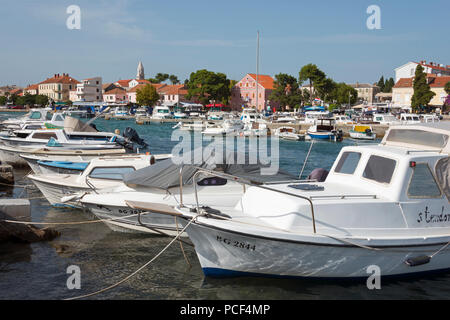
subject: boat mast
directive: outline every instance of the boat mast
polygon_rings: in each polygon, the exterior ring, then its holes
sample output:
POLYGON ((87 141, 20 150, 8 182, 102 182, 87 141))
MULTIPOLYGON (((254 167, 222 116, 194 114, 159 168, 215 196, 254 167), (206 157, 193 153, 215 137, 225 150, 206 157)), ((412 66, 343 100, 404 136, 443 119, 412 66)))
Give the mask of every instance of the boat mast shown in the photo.
POLYGON ((257 44, 256 61, 256 109, 258 112, 258 89, 259 65, 259 31, 257 31, 257 44))

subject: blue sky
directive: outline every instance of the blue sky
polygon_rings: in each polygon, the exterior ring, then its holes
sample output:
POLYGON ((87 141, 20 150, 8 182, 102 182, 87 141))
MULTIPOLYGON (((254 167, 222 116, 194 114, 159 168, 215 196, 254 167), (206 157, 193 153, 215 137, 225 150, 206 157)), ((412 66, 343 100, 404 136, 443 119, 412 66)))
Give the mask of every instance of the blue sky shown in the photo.
POLYGON ((143 0, 18 0, 14 1, 0 0, 0 36, 2 43, 0 54, 0 85, 10 84, 25 85, 39 82, 56 73, 68 73, 79 80, 100 75, 105 83, 135 77, 138 61, 142 59, 147 79, 159 72, 175 74, 183 81, 194 71, 205 68, 212 71, 225 73, 231 79, 238 80, 247 73, 256 71, 256 31, 260 30, 260 73, 272 75, 282 72, 298 77, 299 68, 308 63, 314 63, 336 81, 353 82, 376 82, 381 75, 393 77, 393 69, 409 61, 424 60, 450 64, 449 20, 450 2, 446 0, 417 1, 413 0, 370 0, 312 1, 290 0, 267 1, 263 0, 218 1, 214 0, 167 1, 143 0), (74 4, 81 8, 81 30, 70 30, 66 28, 67 7, 74 4), (366 27, 367 7, 374 4, 381 8, 381 30, 370 30, 366 27))

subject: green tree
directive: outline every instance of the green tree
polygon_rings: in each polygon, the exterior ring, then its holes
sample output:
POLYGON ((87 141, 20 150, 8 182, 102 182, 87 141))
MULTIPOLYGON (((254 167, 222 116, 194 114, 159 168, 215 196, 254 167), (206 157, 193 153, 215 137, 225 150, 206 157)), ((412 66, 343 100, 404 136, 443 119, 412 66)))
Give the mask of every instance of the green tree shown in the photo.
POLYGON ((159 94, 157 92, 155 87, 149 84, 140 89, 137 89, 136 94, 136 99, 137 103, 141 106, 149 106, 151 107, 155 105, 155 104, 160 98, 159 94))
POLYGON ((350 99, 350 104, 352 104, 356 103, 357 99, 357 90, 350 86, 344 83, 337 83, 332 96, 334 101, 339 104, 348 104, 349 102, 349 97, 350 99))
POLYGON ((333 98, 333 93, 337 85, 331 78, 325 78, 317 84, 317 88, 316 90, 318 97, 322 100, 326 102, 332 102, 333 98))
POLYGON ((7 100, 6 96, 0 96, 0 106, 2 106, 6 105, 7 100))
POLYGON ((418 111, 422 107, 426 107, 432 98, 434 97, 435 93, 431 91, 429 84, 427 83, 427 79, 423 67, 419 64, 416 68, 413 84, 414 93, 411 99, 411 106, 414 111, 418 111))
POLYGON ((217 73, 203 69, 195 72, 191 73, 189 81, 186 85, 188 92, 185 98, 190 99, 194 98, 204 104, 208 104, 210 100, 215 100, 216 102, 220 102, 227 105, 231 94, 230 85, 230 81, 225 74, 221 73, 217 73))
POLYGON ((24 105, 33 106, 36 102, 36 95, 32 95, 27 92, 23 96, 23 101, 24 105))
POLYGON ((449 95, 450 95, 450 81, 448 82, 447 82, 444 88, 445 92, 449 95))
POLYGON ((392 91, 392 89, 395 84, 395 82, 393 78, 391 77, 392 78, 386 79, 384 87, 384 89, 380 91, 382 92, 389 93, 393 92, 392 91))
POLYGON ((159 73, 157 73, 155 77, 156 80, 158 80, 158 83, 161 83, 169 79, 169 74, 159 73))
POLYGON ((173 75, 170 75, 169 78, 170 82, 174 85, 177 84, 181 83, 180 82, 177 76, 173 75))
POLYGON ((384 79, 384 75, 383 77, 382 75, 377 84, 377 85, 380 89, 381 92, 386 92, 384 91, 385 89, 385 83, 386 83, 384 79))
POLYGON ((45 95, 37 95, 35 99, 35 104, 36 104, 42 107, 47 105, 49 101, 48 97, 45 95))
POLYGON ((310 102, 312 105, 312 100, 316 93, 315 91, 321 86, 326 77, 325 73, 320 70, 315 64, 308 64, 304 66, 300 69, 299 76, 299 83, 301 84, 305 81, 309 80, 310 94, 310 102))
POLYGON ((285 110, 287 106, 294 108, 300 106, 303 99, 301 91, 299 89, 299 85, 296 78, 290 75, 281 73, 276 75, 275 74, 274 89, 269 97, 269 100, 279 103, 283 110, 285 110))

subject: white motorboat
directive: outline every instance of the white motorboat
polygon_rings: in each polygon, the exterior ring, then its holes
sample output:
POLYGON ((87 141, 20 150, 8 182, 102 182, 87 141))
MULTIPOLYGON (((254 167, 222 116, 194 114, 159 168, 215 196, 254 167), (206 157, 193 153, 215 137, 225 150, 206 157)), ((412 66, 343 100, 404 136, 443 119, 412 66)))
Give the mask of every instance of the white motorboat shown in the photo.
POLYGON ((307 133, 311 139, 327 140, 334 141, 342 141, 343 137, 342 130, 336 129, 335 122, 334 118, 320 118, 315 120, 315 124, 311 126, 307 129, 307 133))
POLYGON ((117 155, 126 153, 127 149, 121 148, 83 149, 84 150, 74 149, 67 149, 59 147, 46 147, 42 148, 22 147, 13 147, 0 144, 0 160, 4 163, 16 166, 28 166, 27 161, 22 157, 25 155, 44 155, 52 157, 81 157, 84 159, 91 159, 107 155, 117 155))
POLYGON ((401 121, 391 114, 378 114, 378 113, 373 115, 373 121, 376 122, 380 123, 382 125, 397 125, 401 124, 401 121))
POLYGON ((51 108, 34 108, 36 109, 31 109, 28 113, 20 117, 16 117, 10 118, 1 122, 1 126, 2 126, 4 130, 18 130, 22 128, 26 124, 43 125, 47 121, 51 120, 52 118, 51 108))
MULTIPOLYGON (((188 165, 183 166, 174 164, 170 159, 161 161, 150 167, 135 172, 127 176, 124 181, 126 185, 120 186, 111 190, 97 190, 97 193, 91 192, 87 194, 80 195, 78 202, 82 204, 84 208, 88 209, 100 219, 118 218, 135 213, 142 212, 142 210, 130 208, 127 203, 146 201, 163 205, 182 205, 191 207, 195 202, 195 193, 197 189, 197 196, 201 199, 203 208, 208 211, 208 206, 219 206, 232 208, 236 205, 245 190, 240 184, 215 177, 200 178, 194 185, 192 178, 199 168, 188 165)), ((106 223, 112 230, 130 232, 161 233, 172 235, 177 234, 177 230, 181 227, 176 219, 160 213, 156 210, 139 218, 135 216, 120 220, 110 221, 106 223)), ((226 165, 217 167, 213 164, 209 165, 210 160, 205 160, 201 167, 224 172, 231 172, 238 171, 249 175, 259 171, 259 165, 226 165)), ((285 173, 280 173, 276 176, 265 176, 266 180, 270 179, 287 180, 295 180, 295 178, 285 173)), ((214 210, 210 210, 210 214, 214 214, 214 210)))
POLYGON ((113 113, 113 117, 117 119, 127 119, 129 115, 129 108, 125 106, 118 106, 114 109, 113 113))
POLYGON ((68 147, 78 149, 89 149, 112 148, 118 148, 123 147, 116 142, 121 137, 113 133, 105 132, 67 132, 63 129, 49 129, 47 130, 25 130, 15 131, 13 136, 6 136, 0 137, 0 141, 5 145, 10 146, 26 147, 26 146, 35 148, 48 146, 68 147))
POLYGON ((332 118, 333 116, 330 112, 326 111, 306 111, 305 114, 305 118, 299 122, 309 124, 314 124, 316 123, 318 119, 327 118, 332 118))
POLYGON ((357 125, 353 125, 352 129, 348 131, 351 138, 361 140, 374 140, 376 139, 376 135, 373 131, 372 127, 369 125, 364 125, 361 124, 357 125))
POLYGON ((281 113, 277 115, 276 119, 273 120, 273 122, 278 123, 295 123, 299 120, 294 116, 290 114, 292 113, 284 112, 286 113, 281 113))
POLYGON ((202 121, 196 121, 194 122, 180 122, 172 128, 175 129, 179 129, 185 131, 204 131, 207 125, 202 121))
POLYGON ((354 122, 349 116, 345 115, 334 115, 335 123, 338 124, 354 124, 354 122))
POLYGON ((207 135, 239 135, 242 131, 244 127, 243 121, 239 120, 235 120, 227 119, 220 123, 207 123, 206 127, 204 131, 202 131, 202 134, 207 135))
POLYGON ((400 120, 402 124, 417 124, 421 123, 420 117, 418 114, 414 114, 402 113, 400 116, 400 120))
POLYGON ((283 126, 276 128, 273 134, 272 135, 277 136, 281 139, 298 141, 303 140, 301 141, 305 140, 305 135, 300 134, 296 132, 295 128, 288 126, 283 126))
POLYGON ((27 176, 39 189, 50 203, 52 206, 65 206, 79 208, 82 206, 76 201, 69 201, 63 202, 61 199, 66 196, 79 192, 85 192, 105 188, 110 188, 122 184, 123 176, 126 174, 151 165, 155 163, 155 158, 151 155, 131 155, 123 157, 104 157, 92 159, 81 175, 77 174, 31 174, 27 176))
MULTIPOLYGON (((108 159, 126 159, 133 158, 136 156, 142 156, 142 154, 133 154, 129 153, 127 154, 106 155, 91 157, 93 156, 77 155, 55 155, 39 154, 41 155, 31 154, 27 155, 21 154, 20 157, 26 161, 35 174, 73 173, 81 174, 93 158, 108 159)), ((171 154, 155 154, 153 156, 156 161, 160 161, 171 157, 171 154)))
MULTIPOLYGON (((178 207, 167 207, 167 211, 177 211, 184 225, 189 224, 186 231, 193 243, 205 275, 216 276, 256 275, 319 278, 367 278, 371 273, 370 268, 378 268, 381 276, 391 276, 418 275, 450 269, 450 180, 450 123, 442 123, 391 127, 379 145, 343 147, 324 182, 285 183, 261 186, 241 178, 210 172, 210 176, 217 176, 248 184, 247 190, 235 208, 212 206, 216 210, 216 216, 207 215, 201 210, 202 202, 201 197, 196 204, 197 209, 178 207)), ((143 210, 151 210, 152 203, 138 205, 143 210)), ((159 207, 160 213, 166 209, 159 207)))
POLYGON ((440 120, 439 116, 438 116, 435 114, 424 114, 420 116, 421 120, 421 122, 426 123, 432 123, 439 122, 440 120))
POLYGON ((243 136, 254 136, 252 137, 266 136, 268 131, 267 126, 267 121, 264 120, 259 112, 258 112, 253 108, 244 108, 240 116, 240 120, 243 122, 244 126, 242 133, 243 136))
POLYGON ((187 114, 185 111, 185 107, 181 105, 175 107, 174 110, 173 118, 176 119, 185 119, 189 118, 188 112, 187 114))
POLYGON ((149 116, 146 108, 144 107, 140 107, 136 109, 135 115, 136 119, 141 117, 145 117, 149 116))
POLYGON ((171 119, 172 117, 169 107, 165 106, 155 106, 153 110, 152 117, 152 119, 162 120, 165 119, 171 119))
POLYGON ((248 137, 260 137, 267 136, 268 132, 267 124, 261 121, 262 122, 258 121, 254 122, 249 122, 245 124, 243 129, 240 134, 241 135, 248 137))

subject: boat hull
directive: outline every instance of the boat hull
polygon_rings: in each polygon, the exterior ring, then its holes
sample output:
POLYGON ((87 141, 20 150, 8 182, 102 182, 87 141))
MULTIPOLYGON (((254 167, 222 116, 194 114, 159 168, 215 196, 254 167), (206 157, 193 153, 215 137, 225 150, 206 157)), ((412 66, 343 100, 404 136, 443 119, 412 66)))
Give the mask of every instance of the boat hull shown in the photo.
POLYGON ((314 133, 308 132, 308 135, 313 139, 330 140, 334 140, 334 136, 335 137, 332 133, 314 133))
MULTIPOLYGON (((174 217, 156 213, 148 213, 140 215, 142 224, 139 223, 138 216, 112 221, 104 222, 111 230, 120 232, 133 233, 147 233, 159 235, 166 234, 166 235, 175 236, 178 234, 178 230, 182 230, 182 225, 179 218, 176 225, 174 217)), ((143 211, 128 207, 118 206, 105 206, 97 204, 87 203, 83 203, 83 207, 91 211, 98 219, 115 219, 130 215, 136 214, 143 211)), ((187 233, 183 233, 182 237, 187 237, 187 233)))
POLYGON ((31 179, 35 185, 36 185, 52 206, 60 207, 83 208, 78 201, 74 201, 62 202, 61 198, 78 193, 85 191, 89 191, 92 189, 87 188, 68 186, 63 186, 56 184, 52 184, 40 181, 40 180, 31 179))
MULTIPOLYGON (((380 268, 381 276, 399 276, 450 269, 450 250, 442 251, 432 259, 429 263, 413 267, 408 266, 405 262, 406 259, 425 255, 429 255, 443 247, 443 244, 391 248, 380 251, 366 249, 349 245, 329 245, 298 241, 289 241, 264 237, 259 237, 203 225, 198 223, 192 223, 186 230, 195 247, 203 271, 206 276, 224 276, 253 275, 273 277, 333 278, 337 279, 360 278, 367 278, 374 272, 368 267, 375 266, 380 268)), ((187 220, 183 220, 184 226, 187 220)))
POLYGON ((375 140, 376 138, 376 134, 374 133, 366 134, 368 133, 359 132, 350 130, 349 133, 350 137, 354 139, 365 140, 375 140))

